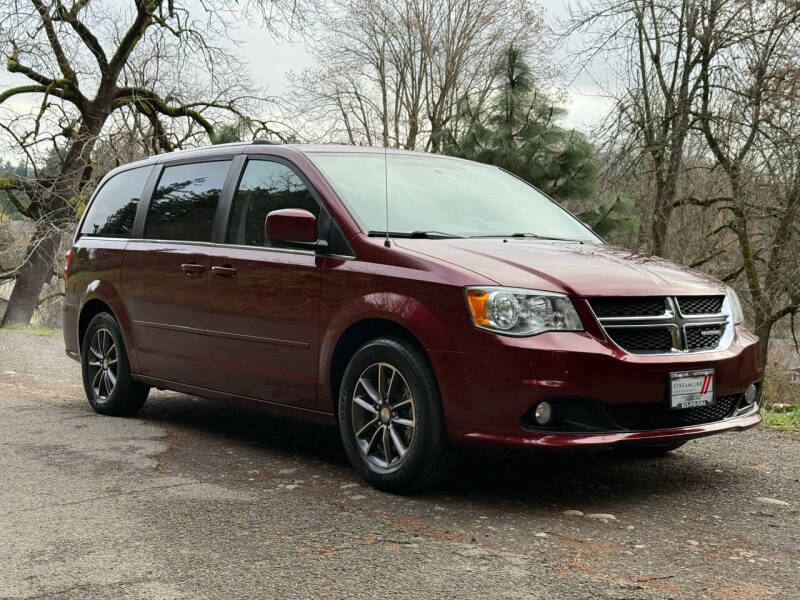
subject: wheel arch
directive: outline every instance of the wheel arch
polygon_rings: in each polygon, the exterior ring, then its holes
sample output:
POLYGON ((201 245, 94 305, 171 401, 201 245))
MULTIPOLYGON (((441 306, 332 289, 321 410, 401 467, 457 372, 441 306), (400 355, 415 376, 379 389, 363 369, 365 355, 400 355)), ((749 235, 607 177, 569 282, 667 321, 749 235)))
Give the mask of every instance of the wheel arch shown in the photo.
POLYGON ((82 353, 84 334, 89 323, 94 316, 102 312, 107 312, 116 320, 119 325, 128 358, 132 369, 138 370, 138 359, 136 355, 130 319, 129 319, 122 300, 114 286, 107 282, 96 280, 89 285, 81 301, 77 322, 78 350, 82 353))
POLYGON ((323 322, 328 321, 321 336, 319 359, 319 405, 321 410, 327 410, 332 407, 335 415, 338 401, 339 384, 346 365, 353 353, 366 341, 384 335, 397 335, 408 340, 418 348, 433 370, 438 384, 439 374, 431 354, 432 350, 452 350, 455 343, 452 327, 448 327, 435 312, 420 299, 407 294, 383 291, 376 292, 353 298, 323 322))
POLYGON ((79 348, 82 348, 85 333, 89 323, 93 317, 102 312, 107 312, 116 318, 110 306, 105 302, 99 299, 94 298, 87 301, 82 307, 79 314, 78 323, 78 334, 79 348))
POLYGON ((359 320, 351 324, 340 335, 332 352, 327 375, 327 384, 326 388, 330 393, 331 407, 335 415, 337 411, 339 390, 344 372, 351 358, 362 345, 369 341, 380 337, 389 336, 399 337, 409 342, 423 354, 430 365, 430 360, 422 343, 408 328, 391 319, 384 317, 371 317, 359 320))

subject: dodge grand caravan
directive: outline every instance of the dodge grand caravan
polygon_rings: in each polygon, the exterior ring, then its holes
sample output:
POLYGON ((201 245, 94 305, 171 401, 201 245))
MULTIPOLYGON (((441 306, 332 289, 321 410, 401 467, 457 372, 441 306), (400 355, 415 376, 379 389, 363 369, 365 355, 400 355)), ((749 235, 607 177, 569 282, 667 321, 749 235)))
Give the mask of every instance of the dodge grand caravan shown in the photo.
POLYGON ((245 143, 165 154, 114 169, 101 181, 84 214, 67 258, 64 333, 67 354, 81 362, 85 391, 94 410, 107 415, 128 415, 142 407, 151 386, 217 399, 250 402, 287 415, 338 425, 348 458, 359 473, 377 487, 398 492, 433 485, 445 475, 455 446, 470 444, 521 447, 634 447, 663 453, 699 436, 751 427, 759 422, 760 363, 756 337, 744 327, 737 294, 715 279, 661 259, 611 247, 535 188, 498 168, 453 158, 401 151, 245 143))

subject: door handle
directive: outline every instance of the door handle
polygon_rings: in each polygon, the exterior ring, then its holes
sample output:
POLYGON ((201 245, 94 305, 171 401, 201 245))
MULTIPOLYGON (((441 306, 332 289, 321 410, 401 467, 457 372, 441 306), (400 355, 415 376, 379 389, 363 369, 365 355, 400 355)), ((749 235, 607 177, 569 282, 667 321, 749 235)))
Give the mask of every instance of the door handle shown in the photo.
POLYGON ((187 277, 191 277, 196 276, 201 274, 206 270, 204 265, 192 262, 193 263, 185 263, 181 264, 181 269, 187 277))
POLYGON ((221 277, 230 278, 236 275, 238 271, 237 269, 228 265, 223 266, 212 266, 211 269, 212 273, 216 275, 221 277))

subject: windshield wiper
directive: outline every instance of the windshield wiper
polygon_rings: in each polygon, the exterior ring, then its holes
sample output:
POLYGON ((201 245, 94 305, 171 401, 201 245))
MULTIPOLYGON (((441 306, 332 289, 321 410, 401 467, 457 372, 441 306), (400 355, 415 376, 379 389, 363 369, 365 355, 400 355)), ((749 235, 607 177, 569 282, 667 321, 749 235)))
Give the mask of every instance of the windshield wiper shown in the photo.
POLYGON ((463 236, 461 236, 445 232, 438 231, 432 230, 425 231, 421 230, 415 230, 410 233, 408 237, 415 238, 427 238, 431 239, 442 238, 459 238, 463 236))
POLYGON ((518 233, 506 234, 480 235, 469 237, 480 238, 528 238, 546 240, 563 241, 567 241, 583 243, 583 241, 578 239, 564 238, 545 236, 528 232, 516 232, 518 233))
POLYGON ((371 230, 367 233, 371 237, 382 237, 386 236, 393 237, 425 239, 461 238, 462 236, 455 235, 450 233, 432 230, 427 231, 421 230, 415 230, 411 232, 391 232, 371 230))

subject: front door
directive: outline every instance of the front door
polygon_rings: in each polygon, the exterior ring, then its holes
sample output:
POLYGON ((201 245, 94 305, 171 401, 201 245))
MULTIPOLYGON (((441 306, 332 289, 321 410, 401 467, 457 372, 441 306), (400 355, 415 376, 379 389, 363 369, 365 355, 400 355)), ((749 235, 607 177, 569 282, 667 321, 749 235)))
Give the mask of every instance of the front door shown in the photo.
POLYGON ((209 250, 215 213, 230 161, 215 161, 164 166, 150 202, 142 239, 133 239, 126 248, 123 261, 122 287, 124 300, 132 322, 135 342, 137 346, 141 375, 203 387, 209 384, 205 340, 210 262, 209 250))
POLYGON ((207 335, 215 389, 234 394, 276 403, 312 409, 316 408, 316 391, 318 367, 318 326, 322 260, 311 251, 274 247, 264 234, 266 216, 271 211, 283 208, 303 208, 319 216, 320 208, 304 182, 291 167, 284 163, 261 159, 250 159, 245 165, 238 187, 233 196, 224 244, 216 245, 210 252, 208 320, 207 335))

